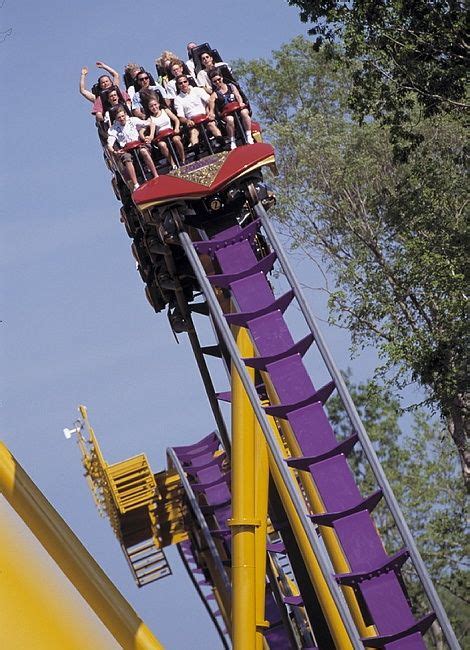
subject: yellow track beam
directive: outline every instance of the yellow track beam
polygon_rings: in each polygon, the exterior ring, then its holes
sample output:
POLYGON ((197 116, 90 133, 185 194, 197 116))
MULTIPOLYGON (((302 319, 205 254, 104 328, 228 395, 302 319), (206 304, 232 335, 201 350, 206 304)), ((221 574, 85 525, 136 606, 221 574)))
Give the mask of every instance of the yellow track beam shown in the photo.
MULTIPOLYGON (((232 365, 231 390, 232 435, 232 518, 229 522, 232 532, 232 642, 234 650, 257 650, 256 601, 256 578, 255 569, 256 555, 255 532, 260 522, 256 517, 255 506, 255 416, 248 397, 235 367, 232 365)), ((241 357, 250 356, 254 352, 245 328, 234 328, 234 333, 241 357)), ((253 380, 255 371, 251 371, 253 380)))
MULTIPOLYGON (((353 647, 324 578, 315 555, 312 549, 299 517, 281 475, 271 454, 269 452, 269 462, 270 470, 284 508, 297 541, 303 560, 327 621, 335 646, 339 650, 349 650, 353 647)), ((267 417, 278 442, 279 448, 284 456, 287 456, 284 445, 273 417, 267 417)), ((291 469, 291 474, 295 477, 291 469)))
MULTIPOLYGON (((351 570, 345 556, 335 532, 331 527, 321 526, 320 530, 322 538, 336 573, 349 573, 351 570)), ((343 585, 342 589, 356 626, 361 637, 377 636, 377 632, 374 626, 367 626, 362 615, 357 599, 352 588, 343 585)), ((306 471, 300 471, 299 476, 309 504, 314 513, 321 513, 326 511, 311 474, 306 471)), ((301 456, 302 452, 287 420, 279 420, 281 429, 292 456, 301 456)), ((266 372, 262 374, 272 405, 280 402, 266 372)))
POLYGON ((1 647, 7 650, 81 650, 95 648, 102 650, 117 650, 120 646, 41 545, 3 496, 0 495, 0 568, 0 631, 1 647))
MULTIPOLYGON (((255 509, 256 517, 260 524, 255 530, 256 574, 256 619, 257 625, 256 650, 261 650, 267 646, 262 630, 267 627, 268 623, 265 619, 266 577, 266 559, 267 551, 266 547, 267 537, 268 501, 269 483, 269 467, 267 443, 256 417, 254 417, 255 431, 255 509)), ((249 355, 254 356, 254 351, 249 355)))
POLYGON ((159 650, 163 648, 150 630, 142 621, 77 538, 15 459, 4 444, 0 442, 0 491, 60 568, 69 579, 124 650, 159 650))

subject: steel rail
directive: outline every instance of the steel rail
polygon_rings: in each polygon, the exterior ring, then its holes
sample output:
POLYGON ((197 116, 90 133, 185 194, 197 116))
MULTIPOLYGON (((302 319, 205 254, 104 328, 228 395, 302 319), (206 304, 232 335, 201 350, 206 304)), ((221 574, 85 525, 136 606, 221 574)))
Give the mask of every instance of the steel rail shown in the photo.
POLYGON ((215 321, 220 330, 223 339, 249 398, 279 472, 284 482, 308 540, 315 554, 323 576, 343 622, 352 645, 357 650, 362 650, 363 646, 341 590, 333 577, 328 557, 318 541, 316 532, 309 520, 306 506, 292 480, 288 469, 278 448, 265 413, 261 405, 255 388, 251 381, 243 362, 238 353, 237 347, 218 301, 210 284, 188 234, 184 231, 179 233, 179 238, 187 257, 191 264, 215 321))
POLYGON ((325 340, 307 303, 277 234, 271 224, 265 208, 258 202, 254 208, 256 214, 259 218, 295 296, 307 324, 313 336, 325 364, 334 382, 352 425, 358 436, 363 449, 404 542, 407 547, 414 566, 451 650, 459 650, 460 646, 446 613, 425 566, 410 530, 404 518, 399 505, 378 458, 352 399, 343 377, 338 368, 328 348, 325 340))
MULTIPOLYGON (((217 427, 217 434, 226 452, 228 458, 230 458, 231 450, 231 446, 230 439, 217 397, 210 373, 200 344, 198 335, 189 309, 183 294, 183 290, 178 280, 178 284, 175 293, 178 305, 182 313, 189 324, 189 328, 187 333, 205 389, 206 393, 217 427)), ((166 260, 168 269, 176 280, 178 277, 174 260, 172 254, 166 254, 166 260)))
POLYGON ((175 452, 172 448, 168 448, 166 453, 171 462, 178 473, 189 502, 192 509, 195 515, 206 543, 217 567, 228 596, 230 596, 231 590, 231 585, 219 554, 209 530, 207 523, 200 509, 199 504, 185 473, 184 469, 179 460, 175 452))
POLYGON ((227 430, 224 418, 222 414, 210 373, 200 345, 199 339, 192 319, 190 316, 191 328, 187 333, 205 389, 206 393, 218 430, 219 438, 226 452, 228 458, 230 458, 231 452, 231 442, 227 430))
POLYGON ((202 602, 218 633, 224 648, 224 650, 230 650, 230 646, 215 614, 210 607, 198 582, 192 572, 187 559, 185 556, 180 544, 177 544, 177 550, 192 583, 202 602))

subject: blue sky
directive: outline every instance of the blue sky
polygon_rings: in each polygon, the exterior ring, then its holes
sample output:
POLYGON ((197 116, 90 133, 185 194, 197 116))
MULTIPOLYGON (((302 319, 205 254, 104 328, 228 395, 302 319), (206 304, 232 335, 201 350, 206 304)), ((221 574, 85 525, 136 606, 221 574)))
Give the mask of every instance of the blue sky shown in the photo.
MULTIPOLYGON (((161 3, 142 0, 137 4, 122 1, 21 3, 6 0, 0 8, 0 30, 12 29, 12 34, 1 43, 2 67, 1 191, 2 195, 1 278, 1 438, 150 627, 167 648, 200 650, 220 647, 174 551, 168 551, 175 576, 140 590, 135 587, 108 523, 98 517, 83 476, 76 444, 63 438, 62 429, 73 424, 78 403, 84 403, 109 463, 145 451, 155 472, 163 468, 167 446, 190 443, 212 431, 214 424, 191 351, 183 336, 177 346, 164 315, 155 315, 147 302, 130 251, 130 241, 119 221, 119 206, 111 190, 109 172, 104 166, 88 103, 77 93, 81 65, 88 65, 90 85, 99 74, 93 63, 100 59, 121 71, 128 61, 136 61, 153 71, 153 60, 166 48, 184 56, 187 41, 210 42, 227 60, 264 56, 297 34, 307 32, 295 9, 278 0, 161 3)), ((340 367, 349 366, 348 340, 344 333, 324 327, 340 367)), ((294 259, 302 280, 318 283, 307 266, 294 259)), ((218 391, 229 388, 221 369, 213 365, 218 391)), ((317 293, 312 295, 314 312, 325 318, 324 305, 317 293)), ((360 360, 362 374, 370 370, 374 360, 370 355, 360 360)))

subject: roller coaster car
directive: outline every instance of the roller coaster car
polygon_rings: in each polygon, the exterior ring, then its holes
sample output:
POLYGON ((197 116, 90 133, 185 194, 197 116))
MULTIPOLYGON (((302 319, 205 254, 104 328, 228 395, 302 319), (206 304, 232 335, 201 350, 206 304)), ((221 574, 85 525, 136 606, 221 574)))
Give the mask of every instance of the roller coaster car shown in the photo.
MULTIPOLYGON (((186 304, 192 301, 194 294, 199 288, 177 238, 177 230, 183 227, 190 231, 196 229, 200 233, 194 237, 200 240, 202 231, 210 237, 230 226, 237 224, 242 225, 253 218, 251 201, 253 192, 268 208, 274 200, 264 184, 261 169, 266 166, 275 168, 274 150, 269 144, 255 143, 208 156, 157 178, 147 181, 132 194, 132 198, 123 209, 121 217, 129 234, 134 237, 133 252, 139 272, 146 286, 146 296, 156 312, 162 311, 168 303, 170 322, 175 331, 183 331, 184 324, 179 323, 180 330, 174 324, 175 314, 184 321, 184 308, 176 306, 176 293, 179 288, 186 304)), ((259 255, 266 254, 265 245, 259 234, 259 255)))
MULTIPOLYGON (((274 150, 271 145, 264 143, 256 143, 251 145, 238 147, 232 151, 218 153, 208 156, 169 173, 147 182, 136 190, 133 194, 134 203, 144 215, 156 208, 180 201, 192 204, 202 201, 208 212, 219 212, 225 204, 220 198, 222 205, 218 205, 214 197, 219 197, 240 184, 251 176, 259 176, 259 170, 264 166, 275 167, 275 161, 274 150)), ((225 197, 230 204, 230 195, 225 197)))

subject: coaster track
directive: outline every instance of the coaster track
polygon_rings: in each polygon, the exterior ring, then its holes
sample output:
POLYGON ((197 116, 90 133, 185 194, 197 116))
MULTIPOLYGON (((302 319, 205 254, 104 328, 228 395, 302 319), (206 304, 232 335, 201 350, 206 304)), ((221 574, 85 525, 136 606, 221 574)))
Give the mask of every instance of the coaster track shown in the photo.
MULTIPOLYGON (((263 181, 262 168, 276 164, 271 146, 259 143, 210 156, 143 184, 133 194, 111 160, 107 164, 113 172, 113 187, 122 203, 121 218, 132 241, 132 249, 150 303, 157 313, 169 305, 169 319, 175 335, 187 332, 218 430, 193 444, 167 449, 168 468, 155 476, 159 494, 155 508, 147 502, 138 504, 143 517, 148 517, 145 539, 158 539, 158 548, 176 542, 184 565, 220 637, 222 646, 245 650, 252 647, 287 648, 378 648, 416 650, 426 647, 423 636, 437 617, 450 648, 459 646, 389 484, 345 385, 306 301, 266 212, 276 201, 263 181), (372 515, 382 498, 391 513, 405 546, 388 554, 372 515), (377 490, 364 497, 346 457, 360 445, 377 480, 377 490), (402 567, 409 560, 433 610, 417 619, 407 593, 402 567), (337 390, 352 424, 349 438, 338 439, 328 417, 327 400, 337 390), (252 593, 244 603, 237 579, 240 556, 256 558, 252 593), (302 360, 310 347, 315 345, 330 381, 319 387, 302 360), (217 393, 205 358, 210 355, 223 361, 231 386, 229 392, 217 393), (294 301, 304 319, 307 334, 296 343, 283 315, 294 301), (276 297, 268 277, 278 262, 290 286, 286 294, 276 297), (252 645, 240 642, 240 612, 256 609, 252 622, 252 645), (209 318, 215 342, 203 347, 196 328, 199 318, 209 318), (221 399, 232 403, 232 429, 230 434, 219 405, 221 399), (179 484, 167 508, 164 486, 179 484), (235 423, 240 411, 253 422, 248 427, 235 423), (250 428, 255 446, 245 447, 250 428), (262 476, 261 459, 265 452, 267 471, 262 476), (266 485, 265 505, 260 495, 262 480, 266 485), (156 530, 173 530, 165 540, 156 530), (240 519, 242 498, 247 509, 240 519)), ((112 494, 107 500, 108 513, 119 538, 123 514, 112 509, 112 494)))

